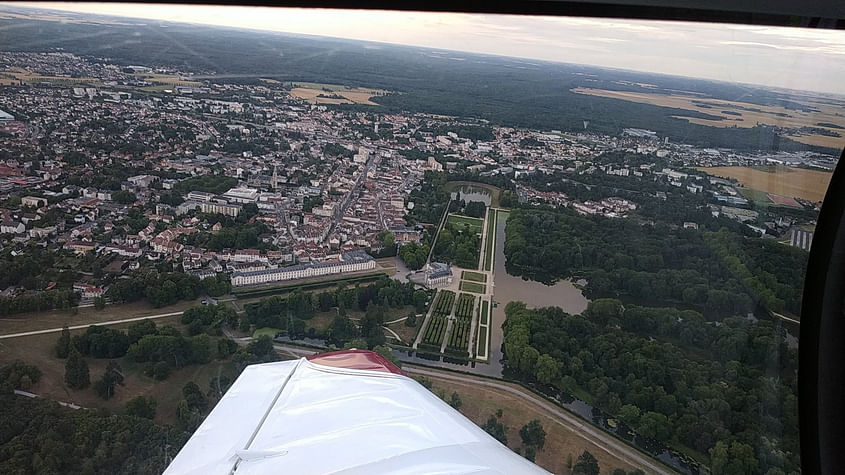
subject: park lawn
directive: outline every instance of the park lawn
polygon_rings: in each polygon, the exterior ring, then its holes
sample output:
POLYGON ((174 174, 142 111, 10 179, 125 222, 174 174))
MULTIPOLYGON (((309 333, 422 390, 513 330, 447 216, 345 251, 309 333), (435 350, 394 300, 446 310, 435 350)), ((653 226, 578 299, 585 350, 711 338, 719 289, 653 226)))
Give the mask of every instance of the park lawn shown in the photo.
POLYGON ((486 275, 481 273, 469 271, 463 271, 461 278, 463 280, 485 283, 487 279, 486 275))
POLYGON ((482 219, 463 216, 453 214, 449 214, 447 218, 447 222, 454 225, 458 230, 463 230, 464 225, 469 225, 469 231, 472 233, 480 233, 482 229, 483 221, 482 219))
MULTIPOLYGON (((182 398, 182 388, 188 381, 194 381, 204 393, 208 390, 210 379, 220 374, 234 377, 234 367, 230 360, 215 360, 205 365, 194 365, 175 370, 162 382, 143 375, 142 365, 128 361, 125 357, 116 359, 125 376, 124 385, 117 387, 114 397, 105 401, 94 392, 93 383, 101 377, 109 360, 87 357, 92 386, 81 390, 68 389, 64 383, 64 368, 66 360, 54 357, 52 352, 59 333, 4 339, 0 345, 0 365, 4 365, 16 359, 35 365, 43 372, 42 377, 29 391, 49 399, 74 403, 87 408, 102 408, 121 413, 127 401, 139 395, 152 396, 157 402, 156 422, 163 424, 176 424, 176 406, 182 398)), ((177 327, 187 336, 186 327, 179 323, 179 315, 155 320, 157 326, 171 325, 177 327)), ((109 326, 115 329, 125 329, 130 323, 109 326)), ((71 335, 84 333, 85 329, 71 330, 71 335)))
POLYGON ((487 213, 487 232, 485 244, 485 249, 484 270, 491 271, 494 257, 494 249, 493 245, 496 231, 496 220, 497 212, 491 208, 488 208, 487 213))
POLYGON ((169 306, 156 308, 143 301, 124 304, 107 305, 103 310, 97 310, 93 307, 79 308, 77 313, 73 314, 73 309, 25 313, 2 317, 2 334, 8 334, 86 324, 94 324, 102 322, 184 311, 189 308, 200 304, 200 299, 186 301, 181 301, 169 306))
MULTIPOLYGON (((418 315, 416 318, 416 322, 415 326, 411 327, 406 326, 405 321, 394 323, 386 326, 399 335, 405 345, 411 345, 416 337, 417 334, 420 329, 425 318, 425 315, 418 315)), ((385 336, 392 336, 389 332, 385 332, 385 336)))
POLYGON ((771 200, 766 192, 754 189, 748 188, 739 188, 739 192, 747 199, 754 202, 758 205, 769 205, 773 204, 771 200))
POLYGON ((470 292, 482 294, 485 292, 486 286, 478 283, 466 281, 461 281, 460 286, 460 290, 470 292))
POLYGON ((263 336, 269 336, 271 339, 276 337, 277 334, 283 330, 275 328, 269 327, 261 327, 263 328, 256 329, 253 333, 253 338, 259 338, 263 336))
MULTIPOLYGON (((323 330, 329 327, 329 326, 337 315, 337 310, 333 308, 328 311, 324 312, 316 312, 312 318, 305 320, 306 324, 306 328, 313 328, 316 330, 323 330)), ((348 315, 351 317, 354 315, 348 315)))
POLYGON ((447 397, 454 392, 458 393, 462 402, 459 412, 478 425, 482 424, 499 409, 503 410, 501 421, 508 427, 507 438, 509 447, 513 448, 522 447, 519 429, 533 419, 539 419, 547 434, 544 449, 537 451, 536 464, 554 473, 571 473, 566 465, 568 455, 572 455, 573 463, 584 450, 590 451, 597 458, 602 473, 608 473, 617 467, 631 472, 635 467, 617 457, 613 453, 589 440, 583 438, 577 430, 561 424, 559 420, 541 408, 519 396, 497 388, 490 388, 475 384, 470 376, 464 381, 445 380, 426 376, 433 381, 433 391, 444 391, 447 397))
POLYGON ((488 302, 485 298, 481 303, 480 316, 480 322, 483 326, 484 325, 488 324, 488 302))

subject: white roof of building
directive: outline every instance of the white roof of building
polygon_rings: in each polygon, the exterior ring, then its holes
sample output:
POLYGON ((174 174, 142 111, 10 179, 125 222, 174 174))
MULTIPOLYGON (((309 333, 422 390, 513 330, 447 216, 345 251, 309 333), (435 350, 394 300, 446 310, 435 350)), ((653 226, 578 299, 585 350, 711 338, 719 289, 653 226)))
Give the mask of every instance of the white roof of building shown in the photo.
POLYGON ((168 475, 185 474, 266 474, 287 473, 300 475, 337 473, 350 474, 519 474, 548 473, 510 450, 415 381, 375 363, 372 352, 345 351, 316 357, 312 362, 306 359, 248 366, 179 453, 164 473, 168 475), (339 367, 330 361, 325 365, 319 359, 357 359, 371 359, 363 365, 339 367))

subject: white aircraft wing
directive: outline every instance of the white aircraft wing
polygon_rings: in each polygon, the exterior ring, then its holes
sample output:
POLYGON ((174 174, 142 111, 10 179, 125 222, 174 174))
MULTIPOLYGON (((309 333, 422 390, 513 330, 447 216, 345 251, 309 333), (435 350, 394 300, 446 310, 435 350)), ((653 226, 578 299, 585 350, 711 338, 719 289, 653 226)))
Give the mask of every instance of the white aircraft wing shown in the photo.
POLYGON ((254 365, 246 368, 167 468, 164 475, 292 474, 297 475, 320 474, 543 474, 547 472, 510 450, 381 356, 370 351, 347 350, 291 361, 254 365))

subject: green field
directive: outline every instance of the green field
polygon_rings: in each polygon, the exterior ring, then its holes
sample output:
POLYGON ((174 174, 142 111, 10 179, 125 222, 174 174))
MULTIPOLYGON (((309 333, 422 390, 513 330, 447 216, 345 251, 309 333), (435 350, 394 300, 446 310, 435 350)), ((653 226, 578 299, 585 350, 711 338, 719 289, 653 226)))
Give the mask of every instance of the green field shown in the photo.
POLYGON ((268 336, 273 339, 281 330, 276 328, 268 327, 264 327, 255 330, 253 334, 253 338, 259 338, 263 336, 268 336))
POLYGON ((486 286, 482 284, 477 283, 473 282, 463 281, 460 284, 460 290, 465 291, 476 293, 485 293, 486 286))
POLYGON ((488 301, 486 300, 482 300, 481 304, 480 323, 482 325, 487 325, 488 323, 488 301))
POLYGON ((486 282, 487 278, 485 274, 469 271, 463 271, 462 274, 461 279, 464 280, 483 283, 486 282))
POLYGON ((462 216, 450 214, 447 218, 447 222, 455 226, 458 230, 463 230, 465 225, 468 226, 469 232, 474 233, 480 233, 482 230, 483 220, 481 219, 462 216))
POLYGON ((487 230, 485 248, 484 270, 490 271, 492 270, 494 249, 493 245, 496 229, 496 218, 497 212, 491 208, 488 208, 487 213, 487 230))
POLYGON ((478 326, 477 350, 476 355, 483 355, 487 356, 487 338, 488 332, 486 326, 478 326))
POLYGON ((769 198, 766 192, 753 189, 749 188, 740 188, 739 192, 747 199, 754 202, 758 205, 765 204, 773 204, 769 198))

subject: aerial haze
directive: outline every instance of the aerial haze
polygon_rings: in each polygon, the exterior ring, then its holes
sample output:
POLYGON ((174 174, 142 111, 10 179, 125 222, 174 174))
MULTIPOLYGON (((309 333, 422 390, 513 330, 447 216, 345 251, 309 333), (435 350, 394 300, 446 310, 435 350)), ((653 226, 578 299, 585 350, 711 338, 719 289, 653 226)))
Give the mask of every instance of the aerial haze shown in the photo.
POLYGON ((552 17, 451 13, 275 8, 255 7, 76 3, 24 3, 14 5, 77 12, 315 35, 582 64, 812 91, 845 94, 845 84, 839 79, 845 75, 845 33, 834 30, 818 30, 778 27, 564 17, 552 17))

